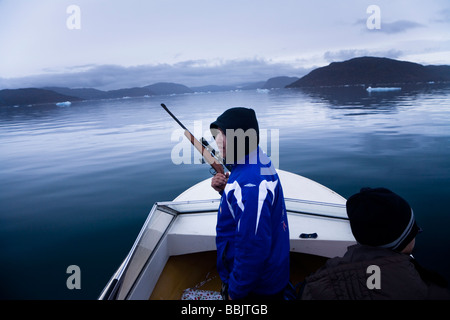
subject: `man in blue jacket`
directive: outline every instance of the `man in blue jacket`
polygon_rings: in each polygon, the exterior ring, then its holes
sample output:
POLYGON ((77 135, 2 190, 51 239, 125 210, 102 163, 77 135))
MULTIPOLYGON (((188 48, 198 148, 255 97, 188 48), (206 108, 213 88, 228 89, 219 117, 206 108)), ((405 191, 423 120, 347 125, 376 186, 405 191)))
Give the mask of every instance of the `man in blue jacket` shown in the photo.
POLYGON ((284 290, 289 280, 289 231, 282 187, 278 175, 269 158, 259 147, 259 128, 254 110, 245 108, 233 108, 224 112, 210 127, 220 151, 231 168, 231 175, 217 173, 212 180, 211 186, 222 194, 216 228, 217 268, 224 287, 223 294, 225 299, 282 299, 284 290))

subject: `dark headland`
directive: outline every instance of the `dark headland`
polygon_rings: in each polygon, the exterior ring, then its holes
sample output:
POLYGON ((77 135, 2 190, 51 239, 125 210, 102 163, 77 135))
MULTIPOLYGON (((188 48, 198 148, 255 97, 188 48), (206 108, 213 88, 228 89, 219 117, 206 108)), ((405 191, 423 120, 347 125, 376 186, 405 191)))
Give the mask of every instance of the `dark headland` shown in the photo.
POLYGON ((327 66, 315 69, 308 74, 285 87, 291 88, 330 86, 363 85, 370 86, 380 86, 404 84, 411 84, 435 82, 450 82, 450 66, 446 65, 438 66, 432 65, 426 66, 416 63, 385 58, 373 57, 360 57, 341 62, 334 62, 327 66))

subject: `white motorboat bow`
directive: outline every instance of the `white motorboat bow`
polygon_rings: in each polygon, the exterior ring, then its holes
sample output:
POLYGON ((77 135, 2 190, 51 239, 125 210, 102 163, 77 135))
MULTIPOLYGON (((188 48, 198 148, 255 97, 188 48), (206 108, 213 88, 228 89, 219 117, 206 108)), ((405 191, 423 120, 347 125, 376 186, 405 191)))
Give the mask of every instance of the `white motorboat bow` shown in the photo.
MULTIPOLYGON (((215 243, 217 212, 221 196, 211 188, 211 178, 200 182, 188 189, 171 202, 157 202, 151 210, 131 250, 102 292, 99 299, 162 299, 166 300, 180 299, 186 289, 197 288, 220 291, 220 280, 215 269, 216 253, 215 243)), ((289 224, 291 260, 291 282, 296 283, 321 266, 330 257, 341 256, 345 253, 348 246, 355 243, 350 227, 345 208, 346 199, 335 192, 316 182, 301 176, 282 170, 277 170, 283 187, 289 224)))

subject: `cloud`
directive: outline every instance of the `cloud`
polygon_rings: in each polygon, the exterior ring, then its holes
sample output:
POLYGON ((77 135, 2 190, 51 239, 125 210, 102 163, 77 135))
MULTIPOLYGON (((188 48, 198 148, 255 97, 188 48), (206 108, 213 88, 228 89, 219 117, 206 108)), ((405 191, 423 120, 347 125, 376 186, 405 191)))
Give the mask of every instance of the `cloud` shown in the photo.
POLYGON ((392 23, 382 22, 381 25, 381 29, 379 29, 379 31, 384 33, 391 34, 405 32, 412 29, 417 28, 425 27, 425 26, 419 23, 411 21, 405 20, 398 20, 400 21, 390 22, 392 23))
POLYGON ((434 22, 441 23, 450 23, 450 8, 448 8, 440 10, 438 14, 437 13, 437 18, 431 20, 434 22))
POLYGON ((296 67, 288 63, 274 62, 256 58, 255 59, 233 60, 191 60, 170 64, 141 65, 128 67, 116 65, 85 65, 69 67, 62 70, 46 70, 53 72, 20 78, 0 78, 0 88, 13 88, 59 86, 75 88, 88 87, 106 90, 122 88, 139 87, 159 82, 174 82, 184 84, 188 86, 197 86, 213 84, 218 85, 232 85, 258 81, 264 81, 275 76, 301 76, 307 74, 311 69, 296 67))
POLYGON ((382 18, 381 23, 381 29, 368 29, 366 24, 368 20, 364 19, 358 19, 353 25, 358 25, 362 27, 364 31, 371 32, 378 32, 388 34, 395 34, 405 32, 417 28, 422 28, 427 26, 413 21, 407 20, 400 20, 392 22, 385 22, 382 18))

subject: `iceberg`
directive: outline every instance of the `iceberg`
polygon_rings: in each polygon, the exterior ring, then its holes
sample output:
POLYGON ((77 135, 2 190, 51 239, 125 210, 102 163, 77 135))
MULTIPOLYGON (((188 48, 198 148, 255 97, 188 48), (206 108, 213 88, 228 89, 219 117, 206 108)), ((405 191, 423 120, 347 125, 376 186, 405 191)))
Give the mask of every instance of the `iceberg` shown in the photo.
POLYGON ((71 104, 71 102, 69 101, 65 101, 67 102, 62 102, 56 103, 56 106, 63 107, 70 106, 71 104))
POLYGON ((366 90, 369 92, 380 92, 393 91, 397 91, 401 90, 401 87, 377 87, 373 88, 369 86, 366 90))

